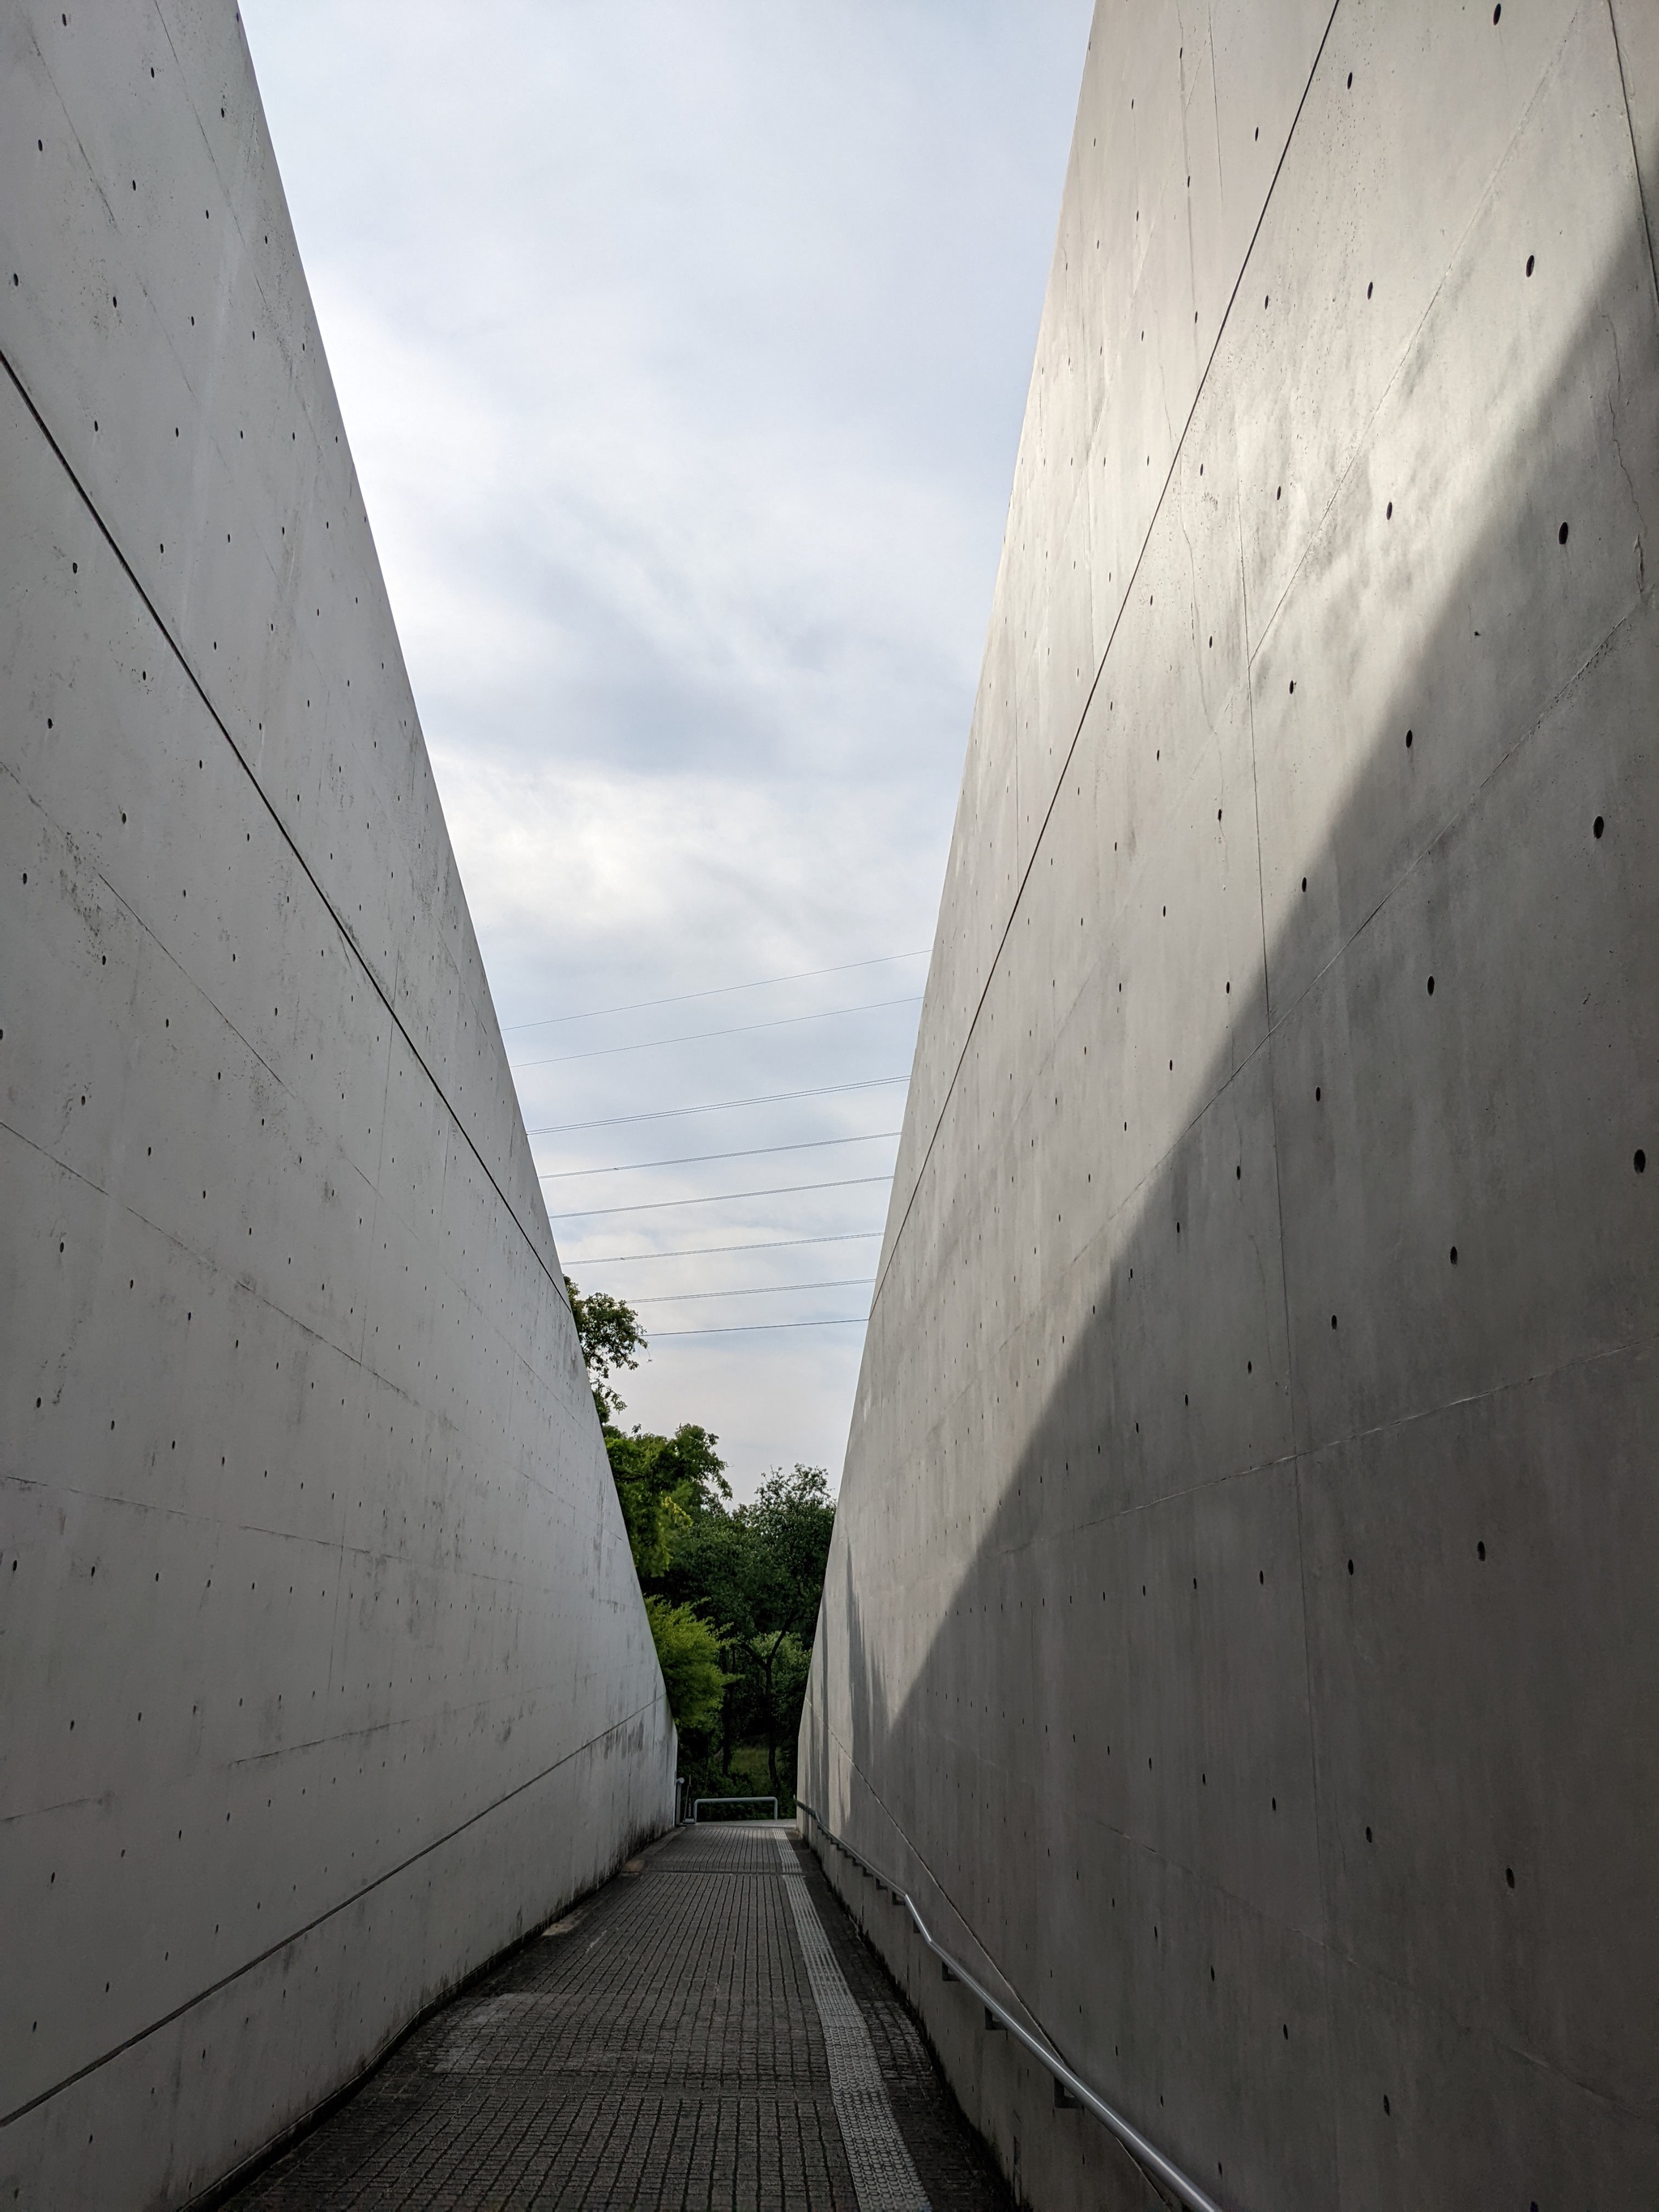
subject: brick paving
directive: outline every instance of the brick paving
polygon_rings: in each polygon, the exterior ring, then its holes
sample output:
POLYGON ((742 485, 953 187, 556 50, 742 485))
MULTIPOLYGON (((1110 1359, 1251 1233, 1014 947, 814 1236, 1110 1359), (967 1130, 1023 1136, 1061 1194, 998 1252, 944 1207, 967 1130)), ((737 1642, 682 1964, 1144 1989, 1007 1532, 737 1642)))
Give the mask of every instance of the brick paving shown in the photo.
POLYGON ((234 2198, 237 2212, 515 2212, 532 2206, 568 2212, 861 2212, 836 2111, 824 2038, 787 1896, 776 1836, 785 1833, 868 2033, 894 2118, 933 2212, 1008 2212, 1012 2202, 952 2100, 894 1984, 858 1936, 810 1853, 779 1828, 758 1824, 684 1828, 422 2025, 347 2103, 234 2198))

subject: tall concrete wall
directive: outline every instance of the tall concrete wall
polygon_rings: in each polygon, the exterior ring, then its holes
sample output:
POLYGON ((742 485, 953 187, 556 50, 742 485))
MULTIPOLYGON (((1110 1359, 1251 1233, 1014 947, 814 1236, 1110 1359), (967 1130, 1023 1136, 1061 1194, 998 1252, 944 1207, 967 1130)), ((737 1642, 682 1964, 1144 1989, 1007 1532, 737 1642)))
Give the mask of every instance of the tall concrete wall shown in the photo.
POLYGON ((120 8, 0 0, 0 2200, 35 2207, 178 2204, 245 2159, 361 2068, 422 2003, 605 1873, 672 1813, 673 1732, 534 1172, 234 9, 228 0, 134 0, 120 8))
MULTIPOLYGON (((1659 2199, 1659 617, 1648 572, 1659 510, 1659 12, 1637 0, 1101 2, 1094 26, 848 1455, 801 1746, 803 1793, 1099 2091, 1229 2207, 1626 2206, 1659 2199)), ((912 1988, 963 2098, 1038 2206, 1148 2202, 1127 2156, 938 1978, 878 1900, 870 1924, 912 1988)))

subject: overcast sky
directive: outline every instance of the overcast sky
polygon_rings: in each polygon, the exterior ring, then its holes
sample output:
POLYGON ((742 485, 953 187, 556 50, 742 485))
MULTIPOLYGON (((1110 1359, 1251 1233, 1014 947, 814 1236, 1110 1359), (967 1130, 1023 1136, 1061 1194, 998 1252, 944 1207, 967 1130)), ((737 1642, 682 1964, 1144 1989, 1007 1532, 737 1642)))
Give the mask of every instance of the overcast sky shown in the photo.
POLYGON ((242 0, 264 102, 448 820, 567 1271, 639 1304, 653 1348, 626 1387, 629 1422, 715 1430, 739 1497, 773 1464, 821 1463, 838 1482, 863 1327, 908 1073, 1087 37, 1089 0, 242 0))

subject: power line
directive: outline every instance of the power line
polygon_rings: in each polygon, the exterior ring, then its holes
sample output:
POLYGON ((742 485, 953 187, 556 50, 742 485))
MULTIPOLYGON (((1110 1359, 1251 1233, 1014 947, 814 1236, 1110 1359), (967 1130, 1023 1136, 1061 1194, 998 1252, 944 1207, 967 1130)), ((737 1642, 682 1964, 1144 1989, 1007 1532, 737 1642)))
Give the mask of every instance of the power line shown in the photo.
POLYGON ((870 1079, 805 1089, 781 1094, 769 1094, 580 1121, 573 1124, 541 1126, 526 1132, 530 1137, 571 1133, 703 1113, 795 1101, 881 1087, 908 1084, 908 1073, 881 1079, 870 1079))
POLYGON ((806 980, 925 956, 929 947, 920 951, 879 957, 866 960, 700 991, 654 1000, 505 1025, 503 1036, 534 1027, 556 1025, 580 1020, 597 1018, 623 1012, 646 1010, 801 980, 806 980))
POLYGON ((599 1175, 636 1171, 673 1165, 717 1162, 887 1139, 901 1136, 902 1131, 889 1131, 728 1152, 713 1155, 696 1155, 538 1173, 539 1182, 599 1175))
POLYGON ((599 1209, 584 1209, 549 1217, 551 1221, 564 1221, 599 1218, 640 1212, 668 1210, 690 1205, 725 1202, 890 1182, 891 1172, 884 1175, 829 1181, 811 1185, 776 1187, 734 1194, 714 1194, 661 1201, 647 1201, 599 1209))
POLYGON ((781 1323, 738 1325, 729 1328, 714 1328, 657 1331, 653 1340, 668 1338, 698 1336, 787 1329, 812 1328, 838 1326, 866 1326, 868 1316, 846 1316, 817 1321, 792 1322, 781 1323))
POLYGON ((634 1306, 651 1303, 681 1302, 772 1294, 796 1293, 830 1287, 869 1287, 874 1283, 874 1277, 863 1279, 833 1279, 801 1284, 773 1285, 716 1291, 654 1294, 629 1301, 634 1306))
POLYGON ((895 999, 793 1017, 784 1017, 705 1032, 686 1033, 670 1037, 553 1056, 532 1062, 512 1063, 518 1073, 601 1056, 613 1056, 685 1042, 716 1039, 781 1026, 793 1025, 897 1006, 920 1005, 921 994, 913 994, 895 999))
POLYGON ((566 1268, 584 1267, 597 1264, 635 1263, 664 1259, 780 1249, 834 1242, 863 1241, 882 1237, 884 1230, 874 1229, 867 1232, 848 1232, 707 1248, 683 1248, 667 1251, 608 1255, 585 1255, 569 1258, 564 1261, 566 1268))

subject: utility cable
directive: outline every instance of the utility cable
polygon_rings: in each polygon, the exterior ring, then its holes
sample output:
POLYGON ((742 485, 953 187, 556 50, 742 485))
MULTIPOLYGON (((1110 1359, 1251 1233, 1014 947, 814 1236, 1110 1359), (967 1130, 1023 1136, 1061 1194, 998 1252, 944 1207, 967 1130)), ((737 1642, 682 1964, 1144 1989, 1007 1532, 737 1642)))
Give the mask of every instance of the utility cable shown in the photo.
POLYGON ((711 1155, 691 1155, 636 1163, 626 1163, 538 1173, 540 1182, 635 1171, 674 1165, 718 1162, 892 1139, 902 1135, 902 1131, 888 1131, 729 1152, 711 1155))
POLYGON ((659 1201, 646 1201, 617 1206, 578 1210, 549 1217, 551 1221, 565 1221, 608 1217, 619 1214, 668 1210, 694 1204, 719 1203, 891 1182, 891 1173, 830 1181, 810 1185, 776 1187, 734 1194, 714 1194, 659 1201))
POLYGON ((874 1277, 860 1279, 833 1279, 801 1284, 773 1285, 714 1291, 654 1294, 629 1301, 634 1306, 652 1303, 681 1302, 775 1294, 798 1293, 830 1287, 870 1287, 874 1282, 874 1277))
POLYGON ((562 1125, 546 1125, 526 1131, 532 1137, 572 1133, 715 1111, 783 1103, 909 1083, 908 1073, 878 1079, 868 1079, 775 1094, 770 1094, 660 1109, 562 1125))
POLYGON ((782 1026, 793 1025, 898 1006, 920 1005, 921 994, 911 994, 890 1000, 791 1017, 773 1018, 761 1022, 736 1025, 715 1031, 685 1033, 673 1036, 556 1055, 531 1062, 512 1063, 516 1073, 597 1057, 611 1056, 686 1042, 716 1039, 782 1026))
POLYGON ((846 1232, 705 1248, 680 1248, 667 1251, 607 1255, 586 1255, 566 1259, 566 1268, 584 1267, 597 1264, 633 1263, 666 1259, 788 1248, 809 1244, 867 1240, 880 1237, 884 1232, 879 1228, 866 1232, 846 1232))
POLYGON ((873 957, 870 959, 737 984, 581 1012, 539 1018, 503 1026, 503 1036, 528 1029, 599 1018, 625 1012, 647 1010, 802 980, 807 980, 926 956, 928 947, 919 951, 873 957))
POLYGON ((792 1322, 781 1323, 738 1325, 730 1328, 713 1328, 656 1331, 652 1340, 673 1337, 684 1337, 842 1326, 865 1326, 868 1316, 845 1316, 812 1322, 792 1322))

